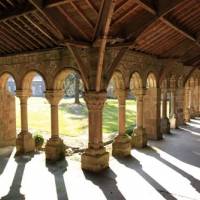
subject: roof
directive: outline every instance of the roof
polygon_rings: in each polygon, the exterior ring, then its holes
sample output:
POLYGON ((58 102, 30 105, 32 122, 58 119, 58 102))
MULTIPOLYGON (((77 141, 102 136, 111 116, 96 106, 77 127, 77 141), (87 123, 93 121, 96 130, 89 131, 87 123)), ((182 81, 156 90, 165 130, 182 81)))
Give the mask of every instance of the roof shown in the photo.
POLYGON ((200 1, 196 0, 101 0, 1 0, 0 5, 0 56, 53 48, 63 46, 75 46, 79 48, 97 47, 102 49, 102 55, 105 51, 105 48, 127 48, 156 56, 160 58, 178 58, 186 65, 198 67, 200 64, 200 1))

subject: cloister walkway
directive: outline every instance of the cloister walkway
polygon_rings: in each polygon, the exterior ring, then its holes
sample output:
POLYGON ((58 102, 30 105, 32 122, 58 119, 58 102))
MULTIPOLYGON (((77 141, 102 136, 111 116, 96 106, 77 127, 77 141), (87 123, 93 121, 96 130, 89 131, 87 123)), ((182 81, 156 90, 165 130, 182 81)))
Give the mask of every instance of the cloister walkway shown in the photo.
POLYGON ((165 135, 163 140, 159 141, 150 141, 147 148, 139 150, 132 150, 130 158, 117 159, 110 156, 110 168, 99 174, 94 174, 82 171, 80 164, 77 160, 81 155, 75 155, 71 157, 67 157, 65 161, 59 162, 55 165, 46 165, 44 153, 34 155, 32 157, 27 155, 22 157, 14 158, 15 149, 9 148, 0 149, 0 199, 5 200, 20 200, 25 198, 27 200, 40 200, 45 199, 52 200, 56 199, 60 200, 64 200, 68 199, 73 200, 85 199, 98 200, 108 199, 117 200, 147 200, 156 200, 160 199, 175 200, 200 200, 200 120, 196 119, 184 126, 181 126, 179 129, 171 130, 172 135, 165 135))

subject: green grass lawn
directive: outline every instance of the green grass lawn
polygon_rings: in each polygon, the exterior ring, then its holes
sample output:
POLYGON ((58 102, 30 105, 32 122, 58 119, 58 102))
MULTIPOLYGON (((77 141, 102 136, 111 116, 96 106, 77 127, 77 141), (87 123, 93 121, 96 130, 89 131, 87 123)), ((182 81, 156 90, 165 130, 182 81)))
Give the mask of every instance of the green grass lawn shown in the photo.
MULTIPOLYGON (((86 132, 88 127, 87 109, 82 98, 81 101, 82 105, 73 104, 74 99, 63 99, 59 105, 59 125, 60 131, 59 129, 60 134, 71 136, 76 136, 86 132)), ((45 98, 31 97, 28 101, 28 115, 29 129, 33 129, 36 132, 46 132, 50 133, 50 106, 45 98)), ((103 113, 103 133, 110 133, 117 132, 118 128, 118 101, 115 99, 110 99, 106 101, 103 113)), ((135 122, 136 106, 134 100, 127 100, 126 105, 126 127, 132 126, 135 122)), ((16 103, 17 128, 20 128, 20 110, 19 101, 17 98, 16 103)))

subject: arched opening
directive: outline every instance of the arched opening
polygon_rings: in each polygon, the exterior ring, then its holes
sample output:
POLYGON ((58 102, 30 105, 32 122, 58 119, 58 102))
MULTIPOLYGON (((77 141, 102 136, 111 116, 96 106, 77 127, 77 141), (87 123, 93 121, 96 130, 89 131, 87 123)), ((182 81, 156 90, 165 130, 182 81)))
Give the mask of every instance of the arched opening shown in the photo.
MULTIPOLYGON (((31 71, 26 74, 22 80, 22 84, 21 86, 23 95, 27 95, 27 120, 27 126, 28 132, 29 132, 34 136, 39 135, 43 136, 46 141, 48 137, 49 139, 50 131, 50 111, 48 102, 44 95, 44 93, 46 90, 46 82, 42 75, 35 71, 31 71)), ((22 125, 23 124, 18 121, 17 122, 17 127, 23 129, 22 125)), ((20 119, 20 112, 17 113, 17 118, 20 119)), ((20 103, 22 102, 18 102, 18 110, 20 110, 20 103)))
POLYGON ((15 145, 16 137, 16 101, 15 94, 16 86, 15 81, 12 75, 8 73, 5 73, 0 76, 0 147, 4 146, 15 145))
POLYGON ((136 127, 131 131, 132 133, 132 146, 141 148, 142 147, 146 146, 147 142, 146 132, 145 131, 143 122, 144 110, 143 112, 144 106, 144 100, 145 90, 143 86, 142 79, 139 73, 136 72, 132 74, 130 81, 130 89, 132 96, 135 101, 135 110, 134 110, 136 114, 136 124, 135 122, 136 127))
POLYGON ((59 105, 59 124, 58 122, 59 128, 59 133, 67 146, 71 147, 82 148, 87 146, 88 140, 88 112, 86 104, 83 98, 84 86, 83 82, 80 75, 75 70, 65 69, 58 73, 55 78, 53 88, 54 90, 63 91, 63 96, 61 100, 60 98, 59 105))
POLYGON ((119 72, 114 72, 114 73, 108 85, 107 90, 107 100, 106 100, 103 112, 103 133, 107 133, 109 136, 111 133, 113 138, 116 134, 116 133, 125 132, 125 130, 120 130, 120 106, 124 106, 126 108, 124 112, 126 120, 121 123, 125 123, 124 129, 125 127, 128 129, 132 128, 133 129, 135 119, 135 115, 133 115, 134 111, 134 101, 132 101, 132 96, 126 89, 124 79, 121 73, 119 72))
POLYGON ((144 125, 147 135, 149 139, 155 139, 157 140, 162 138, 162 134, 160 130, 160 90, 157 86, 157 82, 155 74, 151 72, 151 73, 148 74, 146 81, 146 93, 144 99, 144 114, 145 112, 144 119, 144 125))
POLYGON ((103 125, 104 141, 106 141, 114 138, 115 137, 114 141, 112 145, 112 154, 115 156, 125 156, 130 154, 131 147, 130 138, 127 134, 128 133, 126 129, 126 127, 132 127, 134 123, 132 118, 134 117, 133 114, 133 103, 130 99, 130 95, 126 89, 125 84, 125 82, 123 76, 120 72, 115 72, 112 77, 107 88, 107 99, 104 105, 103 116, 103 125))

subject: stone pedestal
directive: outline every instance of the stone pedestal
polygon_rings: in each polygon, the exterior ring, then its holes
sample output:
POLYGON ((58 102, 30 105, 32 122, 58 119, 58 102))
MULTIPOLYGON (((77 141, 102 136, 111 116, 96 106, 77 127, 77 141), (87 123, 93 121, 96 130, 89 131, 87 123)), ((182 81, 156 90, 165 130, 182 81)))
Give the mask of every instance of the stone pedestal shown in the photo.
POLYGON ((175 129, 178 128, 177 123, 176 115, 174 114, 170 119, 170 127, 171 129, 175 129))
POLYGON ((170 123, 168 118, 166 117, 164 118, 162 118, 161 121, 161 133, 164 134, 170 134, 170 123))
POLYGON ((99 149, 94 149, 90 148, 88 149, 82 154, 81 159, 81 165, 82 169, 93 172, 98 172, 109 167, 109 153, 107 152, 106 151, 104 147, 103 147, 99 149))
POLYGON ((35 143, 31 133, 27 132, 23 132, 23 130, 18 136, 16 140, 16 145, 17 153, 15 154, 20 154, 34 152, 35 150, 35 143))
POLYGON ((129 156, 131 151, 131 139, 128 135, 124 134, 125 135, 118 135, 115 139, 112 145, 112 155, 115 156, 123 157, 125 156, 129 156))
POLYGON ((45 145, 45 150, 46 160, 49 161, 53 162, 56 161, 63 159, 65 156, 65 146, 62 139, 58 138, 50 138, 47 142, 46 147, 45 145))
POLYGON ((145 133, 145 129, 143 128, 135 128, 133 131, 131 144, 132 146, 133 147, 138 148, 142 148, 146 146, 147 144, 147 134, 145 133))

